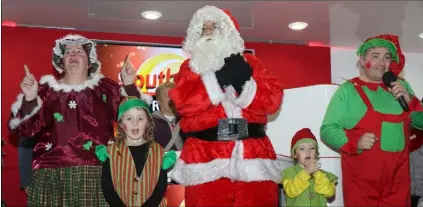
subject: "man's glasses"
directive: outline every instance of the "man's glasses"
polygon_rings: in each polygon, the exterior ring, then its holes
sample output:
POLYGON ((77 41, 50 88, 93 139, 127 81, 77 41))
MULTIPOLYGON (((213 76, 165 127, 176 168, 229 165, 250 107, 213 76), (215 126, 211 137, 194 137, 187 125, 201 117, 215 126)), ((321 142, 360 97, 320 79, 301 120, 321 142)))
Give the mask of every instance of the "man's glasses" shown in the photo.
POLYGON ((219 29, 219 27, 215 26, 208 26, 206 27, 202 27, 200 32, 198 33, 201 35, 202 35, 208 32, 212 32, 216 30, 217 29, 219 29))

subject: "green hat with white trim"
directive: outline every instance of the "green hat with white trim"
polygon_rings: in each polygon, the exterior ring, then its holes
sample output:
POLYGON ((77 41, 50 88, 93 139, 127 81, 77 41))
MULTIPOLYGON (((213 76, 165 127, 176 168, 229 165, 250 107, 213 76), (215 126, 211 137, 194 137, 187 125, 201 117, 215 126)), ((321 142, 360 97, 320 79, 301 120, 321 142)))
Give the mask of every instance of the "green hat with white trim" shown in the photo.
POLYGON ((133 108, 143 108, 147 111, 149 116, 151 116, 151 111, 149 105, 144 101, 143 100, 136 97, 128 96, 123 100, 119 106, 117 120, 119 121, 124 113, 133 108))

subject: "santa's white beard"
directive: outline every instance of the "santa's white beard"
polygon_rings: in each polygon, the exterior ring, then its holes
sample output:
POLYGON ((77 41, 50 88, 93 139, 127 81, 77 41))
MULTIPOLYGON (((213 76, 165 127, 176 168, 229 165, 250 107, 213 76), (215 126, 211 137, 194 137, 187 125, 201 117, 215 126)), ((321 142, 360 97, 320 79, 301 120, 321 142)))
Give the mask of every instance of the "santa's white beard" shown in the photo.
POLYGON ((192 52, 192 56, 190 60, 190 65, 193 70, 198 73, 202 74, 210 70, 215 71, 219 70, 224 64, 224 58, 228 57, 232 54, 239 53, 241 51, 236 51, 229 40, 229 39, 223 37, 219 35, 209 36, 203 37, 197 41, 194 51, 192 52))

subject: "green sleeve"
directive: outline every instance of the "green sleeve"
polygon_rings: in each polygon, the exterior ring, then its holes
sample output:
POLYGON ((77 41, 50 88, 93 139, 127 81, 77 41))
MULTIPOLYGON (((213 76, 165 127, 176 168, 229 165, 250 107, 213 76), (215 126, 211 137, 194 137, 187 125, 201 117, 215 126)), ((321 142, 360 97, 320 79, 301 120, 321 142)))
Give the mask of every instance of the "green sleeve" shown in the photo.
MULTIPOLYGON (((412 112, 410 115, 411 120, 411 124, 413 128, 417 128, 418 129, 423 130, 423 112, 412 112)), ((403 80, 400 80, 401 84, 403 84, 406 89, 411 96, 415 96, 415 94, 410 85, 407 81, 403 80)))
POLYGON ((340 149, 343 145, 347 143, 348 139, 342 125, 343 116, 348 110, 348 101, 346 96, 344 84, 337 89, 337 90, 332 97, 326 111, 322 125, 320 129, 320 133, 322 141, 330 147, 336 149, 336 150, 340 149))
POLYGON ((411 96, 415 96, 415 94, 410 85, 407 81, 403 80, 399 80, 400 83, 404 86, 407 91, 411 96))
POLYGON ((324 171, 326 175, 331 182, 337 181, 338 179, 338 177, 332 173, 325 171, 324 171))
POLYGON ((294 175, 296 174, 293 168, 294 167, 290 167, 285 169, 281 172, 282 179, 291 179, 296 176, 294 175))
POLYGON ((411 115, 411 123, 412 127, 420 130, 423 130, 423 112, 412 112, 411 115))
POLYGON ((346 130, 353 129, 356 125, 364 116, 367 110, 366 106, 359 95, 352 82, 346 82, 339 87, 332 97, 327 109, 320 131, 322 141, 331 148, 351 155, 362 153, 357 148, 359 137, 347 137, 346 130))

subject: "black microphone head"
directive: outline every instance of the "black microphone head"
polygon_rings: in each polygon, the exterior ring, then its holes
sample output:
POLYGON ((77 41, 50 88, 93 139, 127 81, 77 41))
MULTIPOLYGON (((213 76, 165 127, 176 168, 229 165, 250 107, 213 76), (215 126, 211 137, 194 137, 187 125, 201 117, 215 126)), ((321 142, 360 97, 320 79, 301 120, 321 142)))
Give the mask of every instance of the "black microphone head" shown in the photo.
POLYGON ((391 71, 389 71, 385 73, 384 74, 382 78, 383 82, 386 86, 391 87, 391 83, 396 81, 397 80, 397 76, 391 71))

